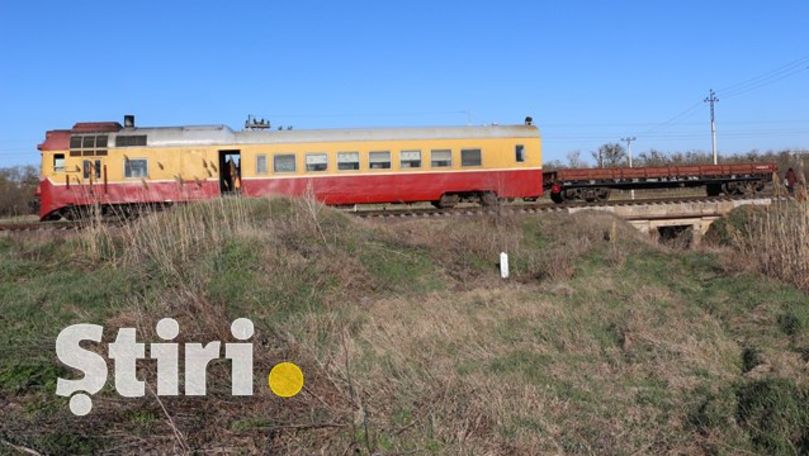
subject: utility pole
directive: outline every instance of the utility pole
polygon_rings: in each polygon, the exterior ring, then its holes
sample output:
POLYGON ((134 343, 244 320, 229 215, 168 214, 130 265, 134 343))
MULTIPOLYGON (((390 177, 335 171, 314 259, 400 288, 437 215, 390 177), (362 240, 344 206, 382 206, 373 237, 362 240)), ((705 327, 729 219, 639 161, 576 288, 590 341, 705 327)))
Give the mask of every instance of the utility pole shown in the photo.
POLYGON ((712 151, 713 161, 714 165, 718 164, 717 148, 716 141, 716 133, 715 110, 715 104, 719 101, 713 89, 709 90, 709 96, 703 101, 710 104, 710 119, 711 129, 712 147, 712 151))
POLYGON ((633 166, 633 159, 631 147, 631 143, 635 141, 636 141, 637 138, 633 136, 634 137, 625 137, 621 138, 621 141, 626 143, 628 158, 629 163, 629 167, 632 168, 633 166))
MULTIPOLYGON (((628 136, 621 138, 621 141, 626 143, 628 158, 629 163, 629 167, 632 168, 633 166, 633 159, 631 147, 631 143, 637 140, 637 138, 633 136, 631 137, 628 136)), ((635 194, 634 189, 630 191, 631 195, 631 199, 634 200, 635 198, 635 194)))

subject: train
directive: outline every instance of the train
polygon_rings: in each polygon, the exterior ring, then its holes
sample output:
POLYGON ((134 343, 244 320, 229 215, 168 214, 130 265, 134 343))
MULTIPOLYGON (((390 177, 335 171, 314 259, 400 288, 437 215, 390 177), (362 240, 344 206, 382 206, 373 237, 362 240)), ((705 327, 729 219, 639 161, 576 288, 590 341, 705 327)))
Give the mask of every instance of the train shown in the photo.
POLYGON ((707 185, 708 191, 731 193, 740 188, 761 188, 766 180, 765 169, 750 164, 741 174, 739 168, 693 167, 670 167, 653 172, 647 168, 543 171, 541 135, 531 116, 519 124, 478 126, 292 130, 270 128, 270 123, 249 118, 242 130, 236 131, 225 125, 154 127, 136 127, 134 115, 125 115, 123 121, 77 122, 69 129, 49 130, 38 148, 41 153, 41 173, 36 194, 39 201, 40 220, 77 219, 90 212, 127 215, 149 208, 234 195, 253 197, 276 195, 312 197, 328 205, 430 202, 438 208, 450 208, 465 201, 490 206, 505 200, 535 201, 549 191, 554 201, 604 199, 611 188, 707 185))
POLYGON ((245 130, 235 131, 224 125, 137 128, 133 116, 126 116, 123 125, 118 122, 79 122, 70 129, 48 131, 44 142, 38 146, 41 153, 41 176, 37 191, 41 220, 72 219, 82 214, 82 209, 93 207, 108 212, 124 213, 144 207, 208 199, 230 194, 254 197, 272 195, 300 196, 309 195, 328 205, 430 202, 445 209, 465 201, 491 206, 502 199, 537 198, 543 194, 541 142, 538 129, 528 117, 523 124, 449 127, 298 130, 272 130, 262 123, 247 124, 245 130))

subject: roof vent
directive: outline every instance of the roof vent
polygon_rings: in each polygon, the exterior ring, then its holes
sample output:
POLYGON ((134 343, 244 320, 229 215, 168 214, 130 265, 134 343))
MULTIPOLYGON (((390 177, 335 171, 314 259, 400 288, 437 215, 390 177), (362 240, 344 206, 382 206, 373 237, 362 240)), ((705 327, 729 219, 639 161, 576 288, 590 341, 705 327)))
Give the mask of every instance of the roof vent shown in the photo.
POLYGON ((270 121, 263 119, 265 118, 259 119, 252 115, 248 115, 247 119, 244 126, 245 130, 267 130, 271 128, 270 121))
POLYGON ((135 116, 129 114, 124 116, 124 127, 127 128, 134 128, 135 126, 135 116))

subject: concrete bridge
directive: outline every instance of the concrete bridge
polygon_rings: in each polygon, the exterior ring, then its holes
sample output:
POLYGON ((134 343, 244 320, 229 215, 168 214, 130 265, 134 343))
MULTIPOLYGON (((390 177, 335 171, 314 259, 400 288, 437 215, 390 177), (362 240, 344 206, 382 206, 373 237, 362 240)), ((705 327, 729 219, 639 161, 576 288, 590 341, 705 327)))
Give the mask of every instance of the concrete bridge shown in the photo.
POLYGON ((707 231, 712 222, 736 208, 745 205, 770 205, 774 199, 770 197, 753 197, 742 199, 728 199, 658 202, 651 202, 647 203, 630 201, 600 206, 582 207, 573 207, 567 208, 568 213, 573 213, 585 210, 596 210, 610 212, 626 220, 641 231, 657 238, 670 238, 686 235, 690 236, 691 245, 697 245, 707 231))

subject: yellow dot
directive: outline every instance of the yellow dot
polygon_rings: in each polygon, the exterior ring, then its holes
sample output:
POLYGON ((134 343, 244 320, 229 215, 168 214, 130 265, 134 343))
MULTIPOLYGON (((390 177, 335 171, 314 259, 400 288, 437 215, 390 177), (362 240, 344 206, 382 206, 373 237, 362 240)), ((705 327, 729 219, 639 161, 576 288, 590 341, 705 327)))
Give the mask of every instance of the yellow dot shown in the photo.
POLYGON ((298 394, 301 390, 304 384, 304 378, 303 373, 297 365, 291 362, 282 362, 275 365, 271 370, 268 377, 268 385, 272 392, 278 396, 286 398, 292 397, 298 394))

